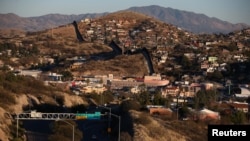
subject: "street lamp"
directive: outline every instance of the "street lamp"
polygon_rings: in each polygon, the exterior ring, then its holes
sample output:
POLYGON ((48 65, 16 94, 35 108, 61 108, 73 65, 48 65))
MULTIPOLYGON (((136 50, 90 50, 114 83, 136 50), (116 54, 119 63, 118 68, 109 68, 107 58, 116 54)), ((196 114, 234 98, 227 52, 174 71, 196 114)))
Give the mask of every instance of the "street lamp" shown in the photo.
POLYGON ((229 79, 226 83, 226 84, 228 87, 228 93, 230 97, 231 95, 231 81, 229 79))
POLYGON ((72 141, 74 141, 74 128, 75 128, 73 124, 64 120, 55 120, 57 121, 61 121, 67 123, 67 124, 72 126, 72 141))
POLYGON ((119 122, 119 126, 118 137, 118 141, 120 141, 120 129, 121 125, 120 127, 121 121, 121 117, 117 115, 112 113, 111 111, 111 107, 108 107, 99 105, 99 107, 106 109, 110 110, 109 111, 109 130, 110 128, 111 116, 113 116, 117 118, 118 118, 119 122))
POLYGON ((110 126, 111 118, 111 107, 108 107, 99 105, 99 107, 106 109, 110 110, 109 111, 109 119, 108 128, 108 132, 112 131, 111 130, 110 126))

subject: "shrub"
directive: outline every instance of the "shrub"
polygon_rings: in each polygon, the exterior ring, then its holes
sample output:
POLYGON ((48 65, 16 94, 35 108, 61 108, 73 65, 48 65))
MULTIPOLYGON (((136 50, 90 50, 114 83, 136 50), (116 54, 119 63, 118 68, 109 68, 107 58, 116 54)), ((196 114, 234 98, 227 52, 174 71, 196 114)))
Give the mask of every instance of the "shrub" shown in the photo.
POLYGON ((135 118, 134 122, 138 124, 147 125, 145 124, 150 124, 151 122, 151 120, 147 114, 143 113, 141 113, 138 118, 135 118))
POLYGON ((8 106, 16 103, 14 95, 12 95, 12 94, 1 87, 0 88, 1 93, 0 91, 0 98, 1 96, 0 101, 0 106, 4 108, 7 108, 8 106))
POLYGON ((121 110, 124 112, 128 112, 130 110, 137 110, 137 111, 141 108, 139 103, 137 101, 133 100, 126 100, 128 101, 123 101, 121 105, 121 110))

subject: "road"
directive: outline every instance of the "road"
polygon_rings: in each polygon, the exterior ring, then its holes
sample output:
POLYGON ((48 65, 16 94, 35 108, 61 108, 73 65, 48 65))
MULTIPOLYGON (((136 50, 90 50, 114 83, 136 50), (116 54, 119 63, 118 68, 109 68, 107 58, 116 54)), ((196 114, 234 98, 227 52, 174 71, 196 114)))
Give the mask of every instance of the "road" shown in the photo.
POLYGON ((46 134, 39 133, 35 132, 27 131, 25 133, 27 141, 48 141, 48 136, 50 135, 46 134))
POLYGON ((48 137, 51 132, 50 131, 50 126, 52 121, 46 120, 26 120, 22 121, 23 123, 23 125, 26 131, 25 133, 26 135, 27 141, 48 141, 48 137))
POLYGON ((107 131, 108 127, 108 120, 106 119, 103 119, 99 120, 89 120, 76 122, 78 123, 78 128, 83 131, 83 141, 91 141, 95 140, 98 141, 109 141, 111 140, 109 135, 107 131))
MULTIPOLYGON (((83 134, 83 140, 81 141, 94 141, 92 140, 101 141, 111 141, 111 135, 110 137, 107 131, 109 123, 108 117, 106 116, 99 120, 82 120, 76 121, 78 127, 77 128, 81 130, 83 134)), ((27 141, 48 141, 48 137, 51 132, 47 132, 50 131, 51 122, 53 122, 53 121, 33 120, 29 121, 24 121, 24 127, 26 131, 26 135, 27 141)))

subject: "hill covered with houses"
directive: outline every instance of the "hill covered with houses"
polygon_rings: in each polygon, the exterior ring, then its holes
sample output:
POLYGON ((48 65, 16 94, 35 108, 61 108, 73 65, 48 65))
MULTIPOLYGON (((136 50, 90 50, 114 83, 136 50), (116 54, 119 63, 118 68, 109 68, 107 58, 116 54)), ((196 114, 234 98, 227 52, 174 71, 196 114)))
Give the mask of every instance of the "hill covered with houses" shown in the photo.
MULTIPOLYGON (((22 94, 36 100, 37 105, 45 101, 56 105, 63 106, 66 100, 63 96, 68 95, 78 98, 80 104, 87 106, 91 105, 87 98, 93 98, 96 105, 113 104, 121 106, 126 112, 133 110, 145 112, 147 116, 157 117, 162 122, 170 120, 185 122, 185 120, 205 123, 238 124, 248 123, 249 113, 249 104, 248 89, 250 76, 249 72, 250 42, 250 28, 227 34, 194 34, 169 24, 164 23, 149 16, 129 11, 121 11, 98 18, 86 18, 77 23, 75 28, 72 23, 38 32, 30 32, 13 37, 1 38, 0 45, 1 88, 3 92, 2 96, 9 100, 7 104, 15 104, 15 96, 22 94), (150 74, 149 59, 152 63, 154 74, 150 74), (140 49, 146 49, 149 57, 145 57, 140 49), (238 98, 237 95, 244 92, 247 96, 238 98), (81 36, 84 40, 80 43, 77 36, 81 36), (115 52, 113 45, 121 50, 115 52), (55 94, 58 99, 55 101, 55 94), (17 89, 20 85, 22 89, 17 89), (235 118, 240 115, 240 119, 235 118), (40 87, 43 91, 39 92, 40 87), (150 107, 147 105, 155 105, 150 107)), ((130 128, 124 128, 124 138, 135 137, 131 133, 130 128)), ((137 127, 141 124, 151 122, 140 119, 132 126, 137 127)), ((188 135, 188 131, 181 128, 181 134, 188 135)), ((70 110, 76 103, 68 104, 70 110)), ((166 128, 173 128, 168 123, 166 128)), ((198 137, 190 137, 191 140, 198 137)), ((205 136, 202 134, 199 139, 205 136)))

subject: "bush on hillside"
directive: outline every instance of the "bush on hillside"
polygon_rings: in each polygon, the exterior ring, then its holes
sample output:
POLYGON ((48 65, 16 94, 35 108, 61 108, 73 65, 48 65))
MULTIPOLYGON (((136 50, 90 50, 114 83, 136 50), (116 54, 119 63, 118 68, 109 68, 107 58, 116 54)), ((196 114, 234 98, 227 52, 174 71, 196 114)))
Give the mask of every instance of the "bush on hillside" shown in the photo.
POLYGON ((140 113, 142 114, 138 114, 140 115, 136 118, 134 120, 135 123, 144 125, 149 124, 151 123, 151 119, 148 117, 150 116, 145 113, 140 113))
POLYGON ((13 95, 9 92, 6 90, 2 88, 4 87, 0 87, 0 92, 1 90, 0 94, 0 98, 1 96, 0 101, 0 107, 6 108, 10 106, 8 105, 12 105, 16 103, 14 95, 13 95))
POLYGON ((123 101, 121 104, 121 111, 126 112, 128 112, 130 110, 135 110, 139 111, 141 108, 140 104, 136 101, 134 100, 126 100, 128 101, 123 101))
POLYGON ((0 72, 0 86, 2 86, 3 87, 1 88, 7 92, 17 94, 33 94, 35 95, 40 94, 51 95, 55 88, 47 86, 45 86, 43 82, 32 77, 28 76, 26 76, 16 75, 11 72, 0 72))

